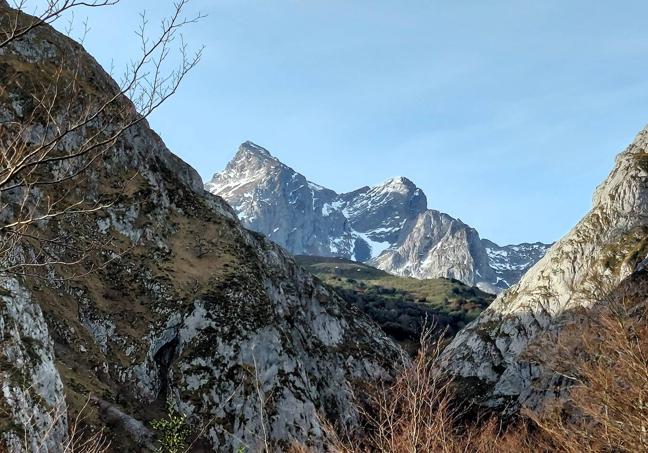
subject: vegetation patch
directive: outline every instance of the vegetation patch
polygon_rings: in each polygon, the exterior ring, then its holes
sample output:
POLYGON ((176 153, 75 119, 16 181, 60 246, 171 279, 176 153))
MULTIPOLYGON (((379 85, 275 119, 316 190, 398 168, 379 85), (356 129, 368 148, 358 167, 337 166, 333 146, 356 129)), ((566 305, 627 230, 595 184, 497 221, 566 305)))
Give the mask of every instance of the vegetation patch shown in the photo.
POLYGON ((359 308, 382 327, 384 331, 412 353, 418 349, 418 341, 425 326, 434 326, 438 333, 445 331, 446 335, 452 336, 481 313, 496 297, 452 279, 431 279, 421 280, 405 277, 398 277, 364 264, 338 258, 299 256, 295 259, 303 266, 335 291, 347 302, 359 308))

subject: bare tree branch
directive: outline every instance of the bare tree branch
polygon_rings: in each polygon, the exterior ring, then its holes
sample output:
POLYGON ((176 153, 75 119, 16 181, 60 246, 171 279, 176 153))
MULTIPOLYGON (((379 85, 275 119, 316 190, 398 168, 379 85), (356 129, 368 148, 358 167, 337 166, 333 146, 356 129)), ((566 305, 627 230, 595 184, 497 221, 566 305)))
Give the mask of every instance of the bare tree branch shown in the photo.
MULTIPOLYGON (((7 25, 0 33, 0 49, 23 37, 35 29, 44 25, 53 23, 58 20, 67 12, 80 7, 96 8, 106 6, 111 6, 117 4, 121 0, 99 0, 91 1, 69 0, 47 0, 47 4, 43 11, 35 11, 28 21, 24 22, 20 21, 17 15, 9 20, 7 25)), ((28 5, 28 0, 15 0, 10 4, 16 11, 25 11, 28 5)))
MULTIPOLYGON (((191 52, 181 35, 181 29, 202 19, 204 15, 184 16, 189 0, 174 1, 171 15, 161 21, 156 33, 148 33, 149 21, 143 12, 136 35, 139 45, 139 55, 126 66, 119 84, 114 83, 107 74, 101 72, 84 58, 80 48, 72 48, 77 58, 58 58, 50 62, 45 58, 32 64, 29 69, 0 71, 0 99, 12 99, 13 110, 8 120, 0 120, 0 248, 0 272, 25 273, 25 269, 78 264, 91 252, 96 254, 108 244, 89 244, 84 253, 74 253, 74 258, 62 259, 47 251, 58 246, 57 239, 45 236, 37 227, 50 222, 98 212, 109 208, 120 193, 92 195, 81 193, 77 188, 91 170, 101 164, 115 148, 126 133, 145 120, 175 93, 188 74, 201 60, 203 48, 191 52), (37 77, 40 72, 49 73, 48 78, 37 77)), ((120 0, 48 0, 44 10, 30 16, 24 13, 28 5, 27 0, 13 1, 14 10, 4 6, 0 0, 0 47, 3 57, 20 56, 19 42, 30 44, 39 30, 81 7, 97 8, 116 4, 120 0)), ((88 31, 88 23, 84 22, 84 38, 88 31)), ((123 191, 134 176, 124 183, 123 191)))

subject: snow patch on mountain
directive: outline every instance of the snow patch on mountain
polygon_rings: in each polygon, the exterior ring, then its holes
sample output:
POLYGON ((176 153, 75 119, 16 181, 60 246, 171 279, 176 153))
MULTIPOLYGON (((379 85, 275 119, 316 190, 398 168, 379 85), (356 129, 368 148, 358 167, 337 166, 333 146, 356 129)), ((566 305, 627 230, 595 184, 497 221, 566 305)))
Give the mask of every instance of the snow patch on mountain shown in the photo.
POLYGON ((381 255, 384 251, 392 245, 389 241, 376 241, 372 239, 368 233, 355 232, 356 237, 361 239, 369 246, 370 250, 370 259, 376 258, 381 255))
POLYGON ((457 219, 436 211, 428 210, 427 197, 412 181, 404 177, 393 177, 373 187, 363 187, 353 192, 339 194, 311 181, 281 162, 267 150, 251 142, 242 144, 232 161, 205 186, 206 190, 222 197, 232 206, 246 227, 264 234, 294 254, 342 257, 372 264, 391 273, 418 278, 449 277, 495 292, 505 289, 519 280, 523 273, 543 256, 549 246, 545 244, 522 244, 503 247, 479 237, 477 231, 457 219))

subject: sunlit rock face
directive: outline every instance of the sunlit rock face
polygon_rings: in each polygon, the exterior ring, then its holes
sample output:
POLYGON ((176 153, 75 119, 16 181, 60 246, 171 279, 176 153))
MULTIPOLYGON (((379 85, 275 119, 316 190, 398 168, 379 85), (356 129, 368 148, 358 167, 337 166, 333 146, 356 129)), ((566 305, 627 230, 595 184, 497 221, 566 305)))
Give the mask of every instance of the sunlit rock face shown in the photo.
POLYGON ((477 397, 483 402, 494 407, 506 407, 513 410, 523 404, 534 407, 542 400, 546 388, 535 388, 532 384, 544 371, 540 365, 519 359, 540 334, 561 328, 555 320, 564 315, 606 300, 608 294, 633 272, 644 265, 648 252, 648 130, 644 129, 627 149, 617 157, 615 167, 604 183, 599 186, 594 194, 592 210, 529 271, 519 283, 503 294, 474 322, 465 328, 446 349, 442 358, 443 366, 463 379, 467 387, 489 390, 477 397))
MULTIPOLYGON (((2 281, 0 320, 3 364, 0 375, 3 394, 0 403, 11 416, 1 439, 12 452, 28 428, 27 439, 36 443, 46 424, 54 425, 47 442, 55 453, 66 431, 67 419, 48 420, 46 412, 64 397, 72 421, 92 394, 98 404, 85 409, 85 422, 98 429, 118 415, 123 424, 111 423, 107 432, 114 451, 137 451, 149 441, 146 425, 165 416, 167 401, 186 417, 193 433, 202 437, 196 444, 209 451, 260 451, 262 444, 280 452, 296 442, 320 451, 327 442, 327 424, 354 428, 360 419, 353 395, 357 385, 391 378, 401 361, 403 352, 366 317, 348 306, 301 268, 278 246, 242 226, 229 206, 220 198, 205 192, 197 172, 170 152, 144 121, 127 130, 109 151, 89 167, 83 178, 33 192, 32 199, 38 200, 64 191, 87 200, 106 200, 105 208, 90 213, 70 214, 36 226, 43 238, 65 238, 65 248, 56 242, 24 243, 15 256, 35 256, 44 250, 53 260, 73 263, 67 266, 50 266, 37 277, 2 281), (23 393, 21 376, 38 385, 33 389, 38 398, 23 393), (88 244, 95 245, 79 260, 78 250, 87 250, 88 244), (30 426, 32 414, 39 422, 30 426)), ((41 27, 3 50, 0 56, 0 84, 5 90, 0 98, 0 117, 25 125, 28 136, 38 137, 42 124, 28 122, 30 92, 25 88, 37 80, 46 84, 54 74, 48 67, 82 68, 77 103, 92 106, 102 94, 111 95, 117 86, 82 47, 48 27, 41 27)), ((69 134, 64 146, 74 146, 100 126, 109 131, 116 123, 108 111, 87 127, 69 134)), ((29 444, 26 451, 41 451, 29 444)))
POLYGON ((230 204, 246 227, 263 234, 295 255, 339 257, 368 263, 393 274, 418 278, 454 278, 492 293, 497 293, 517 282, 524 273, 543 256, 549 246, 541 243, 500 246, 488 240, 482 240, 476 230, 444 213, 428 209, 426 194, 411 181, 403 177, 391 178, 375 187, 365 187, 346 194, 340 194, 310 182, 303 176, 281 162, 267 150, 251 142, 241 144, 237 153, 222 172, 216 174, 205 186, 206 190, 220 196, 230 204))

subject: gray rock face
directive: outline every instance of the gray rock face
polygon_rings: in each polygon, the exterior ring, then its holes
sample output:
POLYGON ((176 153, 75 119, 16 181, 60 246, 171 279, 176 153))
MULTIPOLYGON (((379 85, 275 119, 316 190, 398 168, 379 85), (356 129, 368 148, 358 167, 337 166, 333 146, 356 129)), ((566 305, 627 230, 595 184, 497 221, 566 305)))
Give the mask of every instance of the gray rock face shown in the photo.
MULTIPOLYGON (((378 186, 370 188, 366 187, 340 197, 345 203, 344 213, 348 219, 353 229, 367 236, 366 241, 370 243, 383 243, 393 244, 397 242, 406 223, 415 219, 427 210, 427 199, 424 193, 412 182, 406 178, 399 177, 388 180, 378 186)), ((372 250, 374 258, 379 250, 372 250)))
POLYGON ((482 244, 485 249, 488 256, 489 265, 494 272, 499 281, 503 282, 507 287, 512 285, 520 280, 524 273, 542 258, 552 245, 545 244, 538 242, 504 246, 500 246, 486 239, 482 239, 482 244))
POLYGON ((499 292, 518 281, 522 274, 542 256, 549 246, 540 243, 515 245, 501 247, 487 240, 481 240, 477 231, 449 215, 427 209, 427 197, 414 183, 404 177, 392 178, 375 187, 364 187, 348 194, 339 194, 310 182, 302 175, 283 164, 266 150, 250 142, 245 142, 223 172, 217 173, 205 187, 209 191, 222 197, 232 206, 245 226, 263 234, 296 255, 333 256, 370 263, 390 273, 418 278, 444 277, 457 279, 493 293, 499 292))
POLYGON ((342 212, 342 205, 336 204, 337 194, 307 181, 305 177, 293 171, 275 158, 266 150, 247 141, 240 148, 236 155, 223 172, 216 175, 210 184, 205 185, 207 190, 226 199, 236 208, 239 217, 246 227, 266 234, 270 239, 285 246, 290 250, 299 250, 302 254, 325 255, 332 253, 350 255, 355 253, 355 238, 346 218, 342 212))
POLYGON ((45 451, 54 453, 63 451, 62 445, 67 436, 67 408, 64 397, 63 385, 58 371, 55 366, 52 341, 42 312, 38 305, 33 303, 31 294, 21 286, 17 280, 3 277, 0 281, 0 409, 0 444, 4 443, 8 451, 14 452, 45 451))
MULTIPOLYGON (((114 451, 136 451, 149 442, 148 435, 127 436, 134 432, 144 433, 151 420, 165 417, 166 400, 187 417, 194 434, 202 435, 201 448, 216 451, 258 451, 267 444, 272 451, 285 451, 293 441, 322 451, 328 437, 324 422, 354 428, 359 418, 353 395, 357 384, 390 378, 405 354, 376 325, 331 293, 272 242, 243 228, 229 206, 221 199, 204 191, 198 173, 171 153, 144 121, 129 129, 102 158, 92 163, 82 179, 70 181, 69 186, 45 186, 32 194, 32 199, 54 197, 50 191, 58 190, 89 200, 108 200, 106 208, 92 213, 71 214, 34 226, 40 238, 65 238, 65 247, 57 246, 58 241, 25 242, 15 256, 44 256, 73 265, 47 267, 39 277, 2 285, 0 318, 2 406, 16 422, 2 432, 4 445, 13 448, 31 414, 37 421, 27 439, 37 442, 43 426, 51 423, 45 411, 66 394, 70 414, 78 413, 89 394, 98 396, 98 410, 88 413, 85 421, 95 428, 118 419, 129 426, 112 426, 108 432, 114 451), (30 398, 18 384, 14 371, 39 386, 35 390, 42 398, 30 398), (87 250, 88 256, 78 259, 78 250, 87 250)), ((85 68, 92 71, 92 78, 82 71, 78 104, 98 102, 114 83, 82 48, 49 27, 42 27, 4 50, 0 57, 0 83, 16 104, 0 103, 0 111, 10 120, 26 127, 25 135, 38 140, 43 125, 28 122, 16 108, 32 94, 24 89, 23 78, 36 77, 45 84, 49 73, 41 67, 85 68), (14 65, 20 69, 20 78, 4 77, 14 65)), ((65 417, 56 423, 46 442, 54 453, 59 448, 66 428, 65 417)), ((68 134, 69 143, 80 143, 93 130, 92 126, 68 134)), ((107 112, 96 119, 107 135, 116 120, 107 112)), ((10 198, 2 198, 9 205, 2 215, 19 208, 10 198)), ((325 202, 313 198, 312 203, 323 207, 325 202)), ((31 444, 26 451, 42 451, 31 444)), ((326 191, 313 191, 317 195, 326 196, 326 191)), ((286 194, 300 185, 298 180, 286 194)))
POLYGON ((513 411, 523 404, 534 408, 541 402, 544 389, 536 389, 531 383, 544 372, 539 364, 533 364, 519 360, 539 334, 561 328, 556 319, 571 311, 589 307, 605 298, 626 277, 641 266, 648 253, 648 130, 644 129, 630 147, 617 157, 615 167, 607 179, 595 192, 592 210, 531 269, 527 272, 519 283, 503 294, 474 322, 465 328, 446 349, 441 359, 443 367, 459 376, 475 388, 488 389, 482 400, 485 404, 500 408, 506 406, 513 411))
POLYGON ((477 231, 469 227, 462 222, 438 211, 429 210, 417 217, 413 224, 408 228, 409 233, 405 235, 404 239, 376 259, 376 264, 381 268, 399 275, 406 275, 418 278, 425 278, 431 276, 439 276, 456 279, 472 285, 482 282, 495 282, 495 276, 493 270, 489 267, 488 256, 485 254, 477 231))

